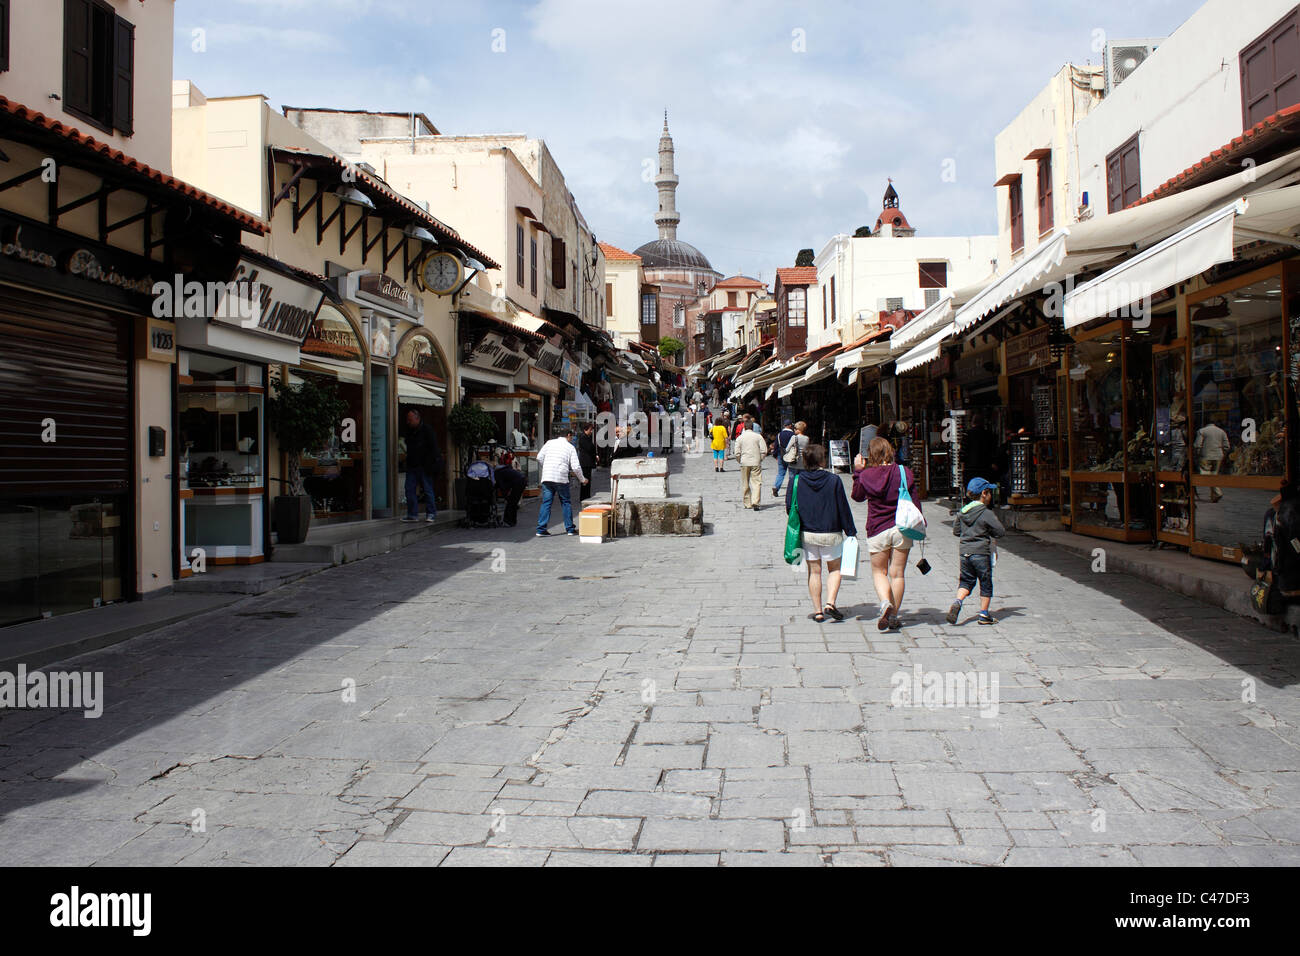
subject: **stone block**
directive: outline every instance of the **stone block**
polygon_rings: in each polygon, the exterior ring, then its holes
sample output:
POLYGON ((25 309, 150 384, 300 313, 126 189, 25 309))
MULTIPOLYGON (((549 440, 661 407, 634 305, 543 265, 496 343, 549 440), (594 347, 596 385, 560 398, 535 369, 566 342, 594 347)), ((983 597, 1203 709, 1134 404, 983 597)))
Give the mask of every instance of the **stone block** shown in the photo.
POLYGON ((676 535, 697 536, 703 534, 703 509, 701 497, 689 498, 683 497, 644 499, 621 497, 617 504, 616 517, 619 537, 631 535, 676 535))

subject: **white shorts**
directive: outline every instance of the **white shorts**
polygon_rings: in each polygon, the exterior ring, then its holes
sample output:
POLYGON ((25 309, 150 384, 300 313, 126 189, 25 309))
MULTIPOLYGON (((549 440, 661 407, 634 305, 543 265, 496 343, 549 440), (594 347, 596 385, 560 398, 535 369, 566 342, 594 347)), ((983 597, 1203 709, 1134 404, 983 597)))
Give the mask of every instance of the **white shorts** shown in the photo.
POLYGON ((835 561, 841 559, 843 546, 843 534, 839 532, 822 533, 804 532, 802 540, 804 559, 810 563, 822 561, 835 561))
POLYGON ((909 551, 912 546, 912 540, 903 535, 896 526, 867 539, 867 550, 869 554, 880 553, 891 549, 905 551, 909 551))

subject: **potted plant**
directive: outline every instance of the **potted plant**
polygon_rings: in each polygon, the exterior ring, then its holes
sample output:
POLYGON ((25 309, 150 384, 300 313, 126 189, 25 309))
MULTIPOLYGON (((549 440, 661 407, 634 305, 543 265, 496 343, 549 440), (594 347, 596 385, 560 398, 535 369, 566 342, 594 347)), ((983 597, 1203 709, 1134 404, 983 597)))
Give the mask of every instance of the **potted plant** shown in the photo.
POLYGON ((454 480, 455 495, 458 507, 463 506, 465 481, 463 474, 473 455, 475 448, 487 443, 496 437, 496 423, 482 407, 474 403, 458 403, 450 410, 447 420, 447 429, 460 454, 458 473, 454 480))
POLYGON ((273 501, 273 519, 280 544, 300 543, 306 539, 312 515, 312 500, 306 492, 301 471, 302 450, 322 447, 329 441, 347 409, 347 403, 339 397, 335 386, 306 375, 297 385, 281 384, 276 395, 269 399, 267 405, 267 420, 288 460, 285 494, 276 496, 273 501))

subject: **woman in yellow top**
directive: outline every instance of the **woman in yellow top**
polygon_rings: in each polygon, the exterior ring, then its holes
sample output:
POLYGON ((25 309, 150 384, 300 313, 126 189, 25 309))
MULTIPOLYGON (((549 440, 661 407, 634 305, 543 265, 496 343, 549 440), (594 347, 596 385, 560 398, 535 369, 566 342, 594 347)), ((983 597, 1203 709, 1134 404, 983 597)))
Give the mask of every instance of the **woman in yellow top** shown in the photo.
POLYGON ((710 430, 712 438, 711 446, 713 453, 715 472, 724 472, 723 463, 728 440, 728 426, 715 419, 714 424, 710 430))

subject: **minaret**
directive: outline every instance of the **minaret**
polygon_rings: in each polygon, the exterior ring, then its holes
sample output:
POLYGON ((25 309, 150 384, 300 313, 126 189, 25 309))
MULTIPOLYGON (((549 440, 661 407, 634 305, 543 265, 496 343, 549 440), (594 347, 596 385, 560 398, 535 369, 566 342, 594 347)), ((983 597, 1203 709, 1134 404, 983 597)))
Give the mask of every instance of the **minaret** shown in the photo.
POLYGON ((659 171, 655 183, 658 189, 659 209, 655 219, 660 239, 676 239, 677 226, 680 220, 675 204, 675 192, 679 181, 674 171, 674 150, 673 143, 668 127, 667 114, 665 110, 663 131, 659 143, 659 171))

